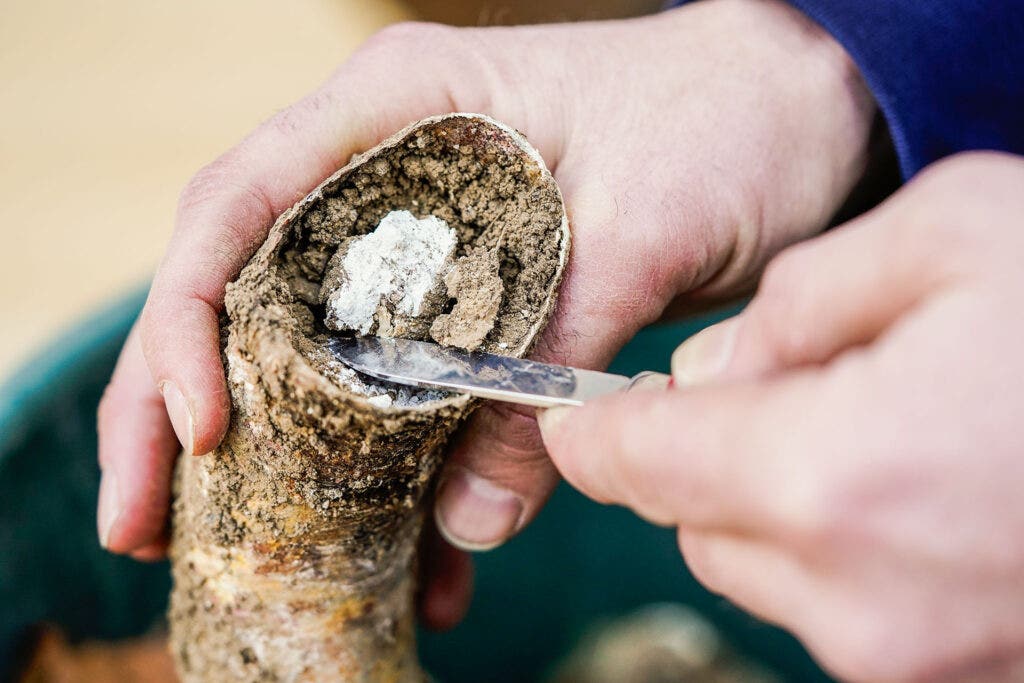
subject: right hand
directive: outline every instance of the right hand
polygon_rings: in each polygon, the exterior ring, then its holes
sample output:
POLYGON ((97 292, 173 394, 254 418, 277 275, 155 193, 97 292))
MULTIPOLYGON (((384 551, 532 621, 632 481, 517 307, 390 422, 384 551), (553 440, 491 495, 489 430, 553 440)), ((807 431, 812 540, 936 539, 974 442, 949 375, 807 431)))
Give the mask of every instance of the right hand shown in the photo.
MULTIPOLYGON (((129 337, 99 410, 101 480, 98 525, 104 547, 141 558, 158 557, 164 550, 172 465, 180 442, 188 454, 213 451, 228 427, 229 403, 220 354, 218 324, 225 288, 264 239, 275 218, 358 151, 365 150, 410 122, 438 112, 471 111, 490 115, 523 131, 547 160, 564 194, 575 240, 558 308, 534 350, 538 359, 591 368, 604 367, 624 343, 677 299, 695 306, 749 290, 765 262, 782 247, 821 230, 863 172, 874 105, 848 56, 825 32, 780 0, 708 0, 635 20, 510 28, 460 29, 407 23, 386 29, 368 42, 317 91, 275 117, 197 175, 182 194, 175 230, 140 319, 129 337)), ((465 548, 493 548, 534 518, 559 479, 545 452, 532 414, 496 403, 478 409, 448 459, 435 515, 446 538, 465 548)), ((423 566, 437 569, 428 579, 424 615, 429 624, 444 626, 458 620, 468 601, 469 564, 463 555, 446 546, 423 566)))
POLYGON ((788 250, 769 264, 757 294, 740 315, 708 328, 686 341, 672 357, 676 391, 614 393, 575 408, 550 409, 539 419, 550 455, 568 481, 599 502, 626 506, 652 522, 677 528, 680 550, 700 583, 747 610, 792 632, 830 671, 843 681, 1024 681, 1024 512, 1020 492, 1024 477, 1024 355, 1024 272, 1019 257, 1024 250, 1024 159, 998 153, 959 154, 932 165, 881 206, 842 227, 788 250))

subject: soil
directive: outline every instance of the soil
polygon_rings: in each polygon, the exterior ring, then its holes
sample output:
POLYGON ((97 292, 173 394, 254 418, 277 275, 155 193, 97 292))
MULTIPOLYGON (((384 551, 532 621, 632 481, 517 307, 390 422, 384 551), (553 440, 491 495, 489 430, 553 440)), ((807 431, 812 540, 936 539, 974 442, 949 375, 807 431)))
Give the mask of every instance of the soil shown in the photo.
POLYGON ((479 348, 493 329, 497 320, 503 292, 504 285, 499 273, 501 264, 496 250, 479 250, 473 254, 462 257, 443 278, 449 296, 457 301, 450 312, 436 316, 430 330, 430 336, 440 344, 474 350, 479 348))
POLYGON ((434 215, 456 230, 462 273, 481 272, 479 302, 469 274, 453 277, 449 316, 460 304, 471 321, 464 330, 448 324, 447 339, 479 343, 480 349, 523 357, 550 315, 567 257, 569 233, 559 189, 536 152, 516 132, 483 116, 451 115, 421 121, 358 157, 280 217, 263 245, 227 291, 223 330, 232 406, 232 424, 220 448, 206 457, 181 459, 177 476, 171 553, 175 583, 170 613, 172 650, 183 681, 280 680, 422 681, 423 675, 416 660, 413 628, 414 550, 423 515, 425 497, 449 436, 475 405, 467 396, 433 393, 400 403, 361 393, 345 377, 329 349, 322 290, 329 261, 348 239, 374 229, 386 213, 404 208, 419 218, 434 215), (492 327, 483 322, 498 299, 492 327))
POLYGON ((320 288, 319 299, 327 308, 325 324, 333 330, 421 340, 431 338, 439 343, 468 350, 477 350, 496 325, 505 284, 499 274, 501 264, 498 250, 475 247, 452 264, 453 245, 450 228, 434 215, 426 218, 435 221, 418 228, 415 217, 404 211, 389 212, 372 234, 344 239, 329 260, 320 288))

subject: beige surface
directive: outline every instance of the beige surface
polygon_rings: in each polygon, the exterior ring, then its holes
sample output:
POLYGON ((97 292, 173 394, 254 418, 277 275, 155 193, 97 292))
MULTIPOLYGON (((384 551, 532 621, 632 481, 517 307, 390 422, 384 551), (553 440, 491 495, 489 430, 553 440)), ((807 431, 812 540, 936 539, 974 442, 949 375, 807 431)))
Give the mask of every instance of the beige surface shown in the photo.
POLYGON ((21 1, 0 7, 0 236, 3 246, 0 291, 0 378, 60 329, 113 296, 144 282, 155 267, 170 231, 178 192, 194 171, 231 145, 260 121, 316 85, 364 38, 386 23, 410 16, 399 0, 175 0, 21 1))

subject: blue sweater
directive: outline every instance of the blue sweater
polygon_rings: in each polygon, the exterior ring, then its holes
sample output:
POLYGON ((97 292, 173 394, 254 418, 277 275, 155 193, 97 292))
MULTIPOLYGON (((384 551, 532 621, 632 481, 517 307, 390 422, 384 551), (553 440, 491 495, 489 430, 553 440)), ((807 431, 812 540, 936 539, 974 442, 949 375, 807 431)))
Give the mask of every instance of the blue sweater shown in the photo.
POLYGON ((1024 0, 787 0, 831 33, 845 48, 859 68, 888 123, 904 179, 910 177, 934 160, 961 151, 976 149, 1001 150, 1024 154, 1024 0))

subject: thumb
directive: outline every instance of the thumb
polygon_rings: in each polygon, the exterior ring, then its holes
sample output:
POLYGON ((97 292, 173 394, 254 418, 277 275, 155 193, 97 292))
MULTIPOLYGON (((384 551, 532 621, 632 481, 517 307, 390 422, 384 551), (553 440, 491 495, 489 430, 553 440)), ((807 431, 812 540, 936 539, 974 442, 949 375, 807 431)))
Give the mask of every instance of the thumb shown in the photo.
POLYGON ((848 349, 870 343, 949 275, 940 255, 922 252, 930 240, 916 227, 899 199, 829 233, 784 251, 768 265, 757 293, 742 314, 707 328, 682 344, 671 357, 674 382, 681 386, 760 377, 797 367, 823 364, 848 349))

